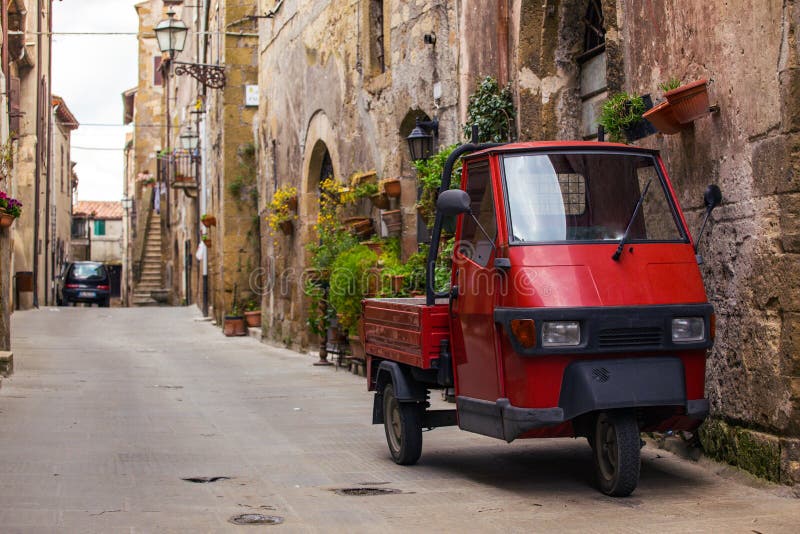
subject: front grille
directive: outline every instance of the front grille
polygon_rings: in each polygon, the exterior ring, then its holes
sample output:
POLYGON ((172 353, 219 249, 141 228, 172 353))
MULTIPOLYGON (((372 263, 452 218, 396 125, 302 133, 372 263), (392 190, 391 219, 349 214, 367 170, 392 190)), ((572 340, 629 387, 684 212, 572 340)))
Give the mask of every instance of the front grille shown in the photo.
POLYGON ((663 329, 658 327, 646 327, 642 328, 629 328, 609 329, 601 330, 598 335, 598 346, 603 348, 614 347, 626 347, 657 346, 662 344, 663 340, 663 329))

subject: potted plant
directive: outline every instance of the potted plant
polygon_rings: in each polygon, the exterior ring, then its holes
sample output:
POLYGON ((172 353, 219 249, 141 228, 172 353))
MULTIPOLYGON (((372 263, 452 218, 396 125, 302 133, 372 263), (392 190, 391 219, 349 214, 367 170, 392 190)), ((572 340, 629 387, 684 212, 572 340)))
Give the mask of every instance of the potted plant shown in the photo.
POLYGON ((201 239, 204 244, 207 248, 211 248, 211 239, 209 234, 202 234, 201 239))
POLYGON ((614 95, 603 104, 598 122, 609 136, 611 142, 633 141, 657 132, 651 124, 643 119, 643 113, 652 106, 649 96, 645 97, 624 92, 620 92, 614 95))
MULTIPOLYGON (((441 182, 441 176, 445 162, 457 145, 451 145, 441 149, 438 153, 426 160, 418 160, 413 163, 416 169, 418 185, 418 199, 416 205, 417 213, 424 221, 429 229, 433 226, 435 210, 435 204, 441 182)), ((454 172, 450 188, 459 188, 461 173, 460 159, 454 166, 454 172)))
POLYGON ((358 244, 339 254, 333 263, 331 271, 329 301, 335 310, 340 326, 348 331, 355 357, 357 353, 363 354, 363 347, 359 333, 359 321, 361 317, 361 301, 370 291, 371 284, 369 271, 378 265, 378 256, 364 245, 358 244))
POLYGON ((248 334, 244 318, 241 313, 238 304, 234 297, 234 303, 229 314, 224 316, 223 331, 224 335, 228 337, 239 336, 244 336, 248 334))
POLYGON ((285 235, 291 235, 293 231, 293 221, 297 219, 296 208, 297 210, 297 188, 288 185, 282 187, 275 192, 268 206, 269 213, 267 219, 270 229, 274 232, 280 231, 285 235))
POLYGON ((703 79, 681 86, 665 92, 665 97, 673 109, 677 120, 682 124, 688 124, 709 112, 709 98, 707 90, 707 80, 703 79))
POLYGON ((244 317, 248 327, 261 327, 261 311, 259 306, 255 300, 249 300, 245 307, 244 317))
POLYGON ((6 228, 13 224, 14 220, 21 215, 22 204, 16 199, 9 196, 4 192, 0 190, 0 228, 6 228))
MULTIPOLYGON (((671 135, 679 133, 685 126, 680 123, 675 115, 675 111, 669 101, 665 101, 646 111, 642 116, 647 120, 660 132, 667 135, 671 135)), ((665 93, 680 86, 680 81, 674 78, 659 85, 659 88, 665 93)))
POLYGON ((207 228, 209 228, 213 226, 216 226, 217 221, 215 216, 205 213, 201 215, 201 223, 207 228))
POLYGON ((399 198, 401 194, 401 182, 399 178, 389 178, 391 179, 386 179, 381 182, 383 192, 389 197, 394 198, 399 198))

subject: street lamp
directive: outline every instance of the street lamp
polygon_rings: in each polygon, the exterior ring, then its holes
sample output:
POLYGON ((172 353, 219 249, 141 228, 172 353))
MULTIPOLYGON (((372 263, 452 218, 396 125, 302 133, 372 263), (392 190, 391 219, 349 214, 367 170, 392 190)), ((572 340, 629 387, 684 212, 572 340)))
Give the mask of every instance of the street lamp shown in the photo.
POLYGON ((169 59, 173 59, 178 53, 183 51, 188 33, 188 28, 184 22, 180 19, 175 19, 175 13, 171 8, 167 13, 168 18, 160 22, 154 29, 160 50, 169 54, 169 59))
POLYGON ((226 80, 223 66, 181 62, 174 60, 178 53, 183 51, 188 33, 188 28, 182 20, 175 18, 175 13, 171 8, 167 13, 168 18, 162 21, 154 28, 160 51, 168 54, 170 61, 176 65, 175 72, 176 76, 188 74, 197 80, 205 87, 218 89, 225 86, 226 80))
POLYGON ((181 147, 185 150, 189 151, 193 153, 197 149, 199 138, 195 131, 194 126, 190 123, 185 130, 180 136, 181 147))
POLYGON ((406 139, 407 140, 412 161, 423 160, 427 160, 433 153, 434 138, 438 136, 438 129, 439 123, 437 119, 430 121, 421 121, 417 117, 415 127, 406 139))

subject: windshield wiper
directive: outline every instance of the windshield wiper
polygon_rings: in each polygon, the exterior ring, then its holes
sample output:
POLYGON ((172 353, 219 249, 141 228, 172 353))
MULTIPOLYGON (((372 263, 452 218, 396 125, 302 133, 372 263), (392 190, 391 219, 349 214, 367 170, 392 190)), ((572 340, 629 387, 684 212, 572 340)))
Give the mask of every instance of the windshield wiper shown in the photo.
POLYGON ((615 252, 612 256, 612 260, 618 261, 623 251, 626 242, 627 242, 631 228, 636 218, 647 193, 652 181, 652 177, 647 183, 639 198, 625 231, 619 242, 619 244, 615 252))

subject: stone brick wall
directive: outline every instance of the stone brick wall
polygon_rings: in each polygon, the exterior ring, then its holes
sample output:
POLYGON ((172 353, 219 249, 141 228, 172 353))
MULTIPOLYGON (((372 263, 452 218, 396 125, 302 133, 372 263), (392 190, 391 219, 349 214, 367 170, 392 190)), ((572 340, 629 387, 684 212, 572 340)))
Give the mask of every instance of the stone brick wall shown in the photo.
POLYGON ((265 235, 262 245, 264 267, 275 274, 273 288, 262 301, 265 336, 301 349, 317 345, 306 328, 307 303, 298 277, 309 264, 305 244, 312 240, 318 200, 318 184, 322 158, 327 149, 337 179, 344 182, 355 172, 375 170, 379 178, 400 177, 402 182, 403 252, 406 256, 416 249, 416 181, 405 139, 413 127, 415 117, 439 117, 441 146, 460 140, 458 60, 459 35, 455 3, 384 0, 383 27, 387 69, 382 73, 374 55, 374 35, 370 33, 371 10, 376 3, 369 1, 322 0, 309 2, 286 2, 273 20, 261 22, 259 45, 259 83, 262 94, 258 117, 261 170, 263 178, 261 206, 265 205, 279 186, 295 184, 301 195, 298 220, 292 237, 265 235), (433 84, 441 83, 442 97, 436 109, 433 98, 433 84), (436 34, 436 45, 424 43, 424 34, 436 34))
MULTIPOLYGON (((704 441, 710 453, 777 480, 798 481, 800 472, 797 439, 800 435, 800 367, 798 245, 800 198, 797 160, 800 119, 796 29, 800 11, 794 2, 775 0, 635 2, 607 0, 602 2, 606 25, 607 82, 610 93, 621 90, 662 98, 657 85, 675 76, 687 82, 706 77, 712 103, 720 106, 720 112, 698 119, 691 128, 675 136, 655 135, 637 144, 661 150, 691 228, 696 233, 703 212, 702 195, 707 183, 719 183, 726 200, 715 213, 703 246, 706 261, 702 268, 708 295, 717 312, 717 343, 708 360, 707 385, 714 420, 706 426, 704 441)), ((518 91, 522 139, 571 138, 579 131, 579 67, 574 58, 583 35, 582 17, 588 4, 584 1, 538 2, 517 0, 512 11, 512 40, 516 43, 511 69, 518 91)))

